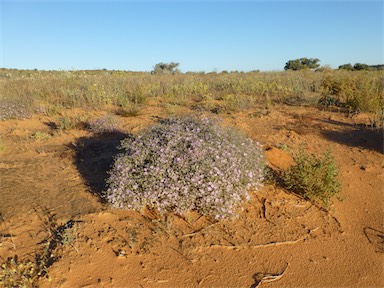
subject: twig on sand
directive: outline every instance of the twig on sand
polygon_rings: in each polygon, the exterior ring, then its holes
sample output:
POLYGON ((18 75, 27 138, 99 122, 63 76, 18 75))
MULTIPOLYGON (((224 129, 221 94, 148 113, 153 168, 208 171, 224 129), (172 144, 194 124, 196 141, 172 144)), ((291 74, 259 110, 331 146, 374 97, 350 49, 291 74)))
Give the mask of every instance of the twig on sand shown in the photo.
POLYGON ((239 245, 225 245, 215 244, 208 246, 200 246, 200 248, 224 248, 230 250, 236 250, 244 248, 245 249, 250 249, 265 248, 278 246, 295 244, 301 241, 305 241, 312 233, 318 229, 318 227, 314 227, 316 228, 312 229, 304 236, 295 240, 291 240, 278 242, 272 242, 264 244, 250 245, 243 244, 239 245))
POLYGON ((214 222, 216 223, 213 223, 200 229, 199 229, 196 231, 192 233, 184 234, 180 237, 184 237, 182 238, 186 237, 190 237, 194 236, 198 234, 204 230, 217 224, 219 222, 214 222))
POLYGON ((285 268, 282 271, 282 272, 275 274, 270 274, 256 273, 253 277, 255 281, 255 284, 250 287, 254 288, 258 288, 261 283, 267 283, 271 282, 276 281, 282 278, 287 269, 289 264, 287 263, 285 268))
POLYGON ((375 252, 377 252, 384 253, 384 232, 380 231, 370 227, 365 227, 363 230, 365 235, 371 245, 372 244, 375 248, 375 252))
POLYGON ((169 246, 167 247, 176 252, 184 259, 190 264, 193 264, 191 260, 178 250, 172 247, 169 246))
POLYGON ((205 248, 225 248, 231 250, 245 248, 264 248, 283 245, 295 244, 306 239, 304 238, 306 237, 295 240, 279 242, 272 242, 264 244, 252 245, 220 245, 216 244, 204 247, 205 248))
POLYGON ((0 243, 0 247, 7 247, 5 248, 9 247, 13 249, 14 250, 16 250, 16 245, 12 242, 8 241, 4 241, 0 243))
MULTIPOLYGON (((12 248, 12 249, 16 250, 16 246, 13 240, 14 235, 13 235, 10 224, 7 225, 7 231, 8 229, 9 233, 1 233, 0 231, 0 247, 7 247, 7 246, 12 248), (10 241, 5 241, 6 238, 10 238, 10 241)), ((4 219, 0 213, 0 221, 4 221, 4 219)))

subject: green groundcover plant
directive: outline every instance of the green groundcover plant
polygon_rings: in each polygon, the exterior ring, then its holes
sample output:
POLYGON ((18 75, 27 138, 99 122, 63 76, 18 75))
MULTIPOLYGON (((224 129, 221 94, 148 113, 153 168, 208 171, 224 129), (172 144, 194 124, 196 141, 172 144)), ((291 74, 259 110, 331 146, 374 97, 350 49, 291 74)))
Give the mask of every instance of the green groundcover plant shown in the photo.
POLYGON ((193 210, 203 214, 219 219, 235 216, 236 210, 241 202, 250 198, 249 193, 250 189, 256 190, 262 185, 265 162, 261 145, 252 141, 233 129, 221 127, 215 121, 207 119, 198 119, 187 116, 163 120, 158 124, 150 128, 138 136, 133 136, 123 140, 120 148, 124 151, 116 157, 108 181, 109 187, 105 193, 105 197, 112 207, 139 210, 145 207, 158 209, 161 214, 170 211, 180 214, 193 210))

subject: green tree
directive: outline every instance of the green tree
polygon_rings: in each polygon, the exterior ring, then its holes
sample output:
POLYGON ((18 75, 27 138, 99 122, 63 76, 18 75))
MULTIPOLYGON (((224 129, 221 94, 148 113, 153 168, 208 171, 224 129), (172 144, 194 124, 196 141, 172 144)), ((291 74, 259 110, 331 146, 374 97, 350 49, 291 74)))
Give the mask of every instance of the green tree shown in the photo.
POLYGON ((284 68, 284 70, 294 70, 311 69, 315 69, 319 67, 321 65, 317 63, 321 61, 320 60, 316 58, 304 58, 306 57, 298 59, 293 60, 289 60, 286 64, 284 68))
POLYGON ((350 71, 354 69, 352 65, 349 63, 348 64, 344 64, 339 66, 338 69, 350 70, 350 71))
POLYGON ((373 70, 384 70, 384 64, 381 64, 377 65, 370 65, 370 68, 373 70))
POLYGON ((155 74, 171 74, 180 73, 179 69, 176 68, 179 66, 179 63, 172 62, 170 63, 162 63, 162 62, 157 64, 154 66, 154 70, 150 73, 155 74))
POLYGON ((358 63, 356 63, 353 68, 355 69, 353 70, 370 70, 370 66, 366 64, 358 63))

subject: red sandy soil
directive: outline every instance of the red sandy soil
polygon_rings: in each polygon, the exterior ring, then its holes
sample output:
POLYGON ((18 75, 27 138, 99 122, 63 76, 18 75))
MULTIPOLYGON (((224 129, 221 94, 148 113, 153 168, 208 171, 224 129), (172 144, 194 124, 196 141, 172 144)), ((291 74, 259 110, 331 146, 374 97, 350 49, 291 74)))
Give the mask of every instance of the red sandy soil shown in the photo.
MULTIPOLYGON (((50 279, 40 278, 39 287, 384 287, 384 260, 383 139, 383 131, 366 127, 369 119, 363 115, 348 117, 344 114, 305 107, 275 106, 267 113, 244 112, 220 115, 225 125, 235 126, 251 138, 264 144, 270 167, 276 171, 287 169, 293 162, 283 147, 297 148, 305 142, 309 152, 319 154, 330 148, 337 162, 343 187, 339 199, 334 196, 329 212, 272 184, 266 184, 260 191, 252 192, 252 200, 244 205, 237 219, 214 222, 193 212, 183 217, 174 214, 162 219, 150 211, 142 212, 112 210, 102 203, 99 196, 105 185, 104 180, 120 140, 129 133, 136 133, 156 121, 156 117, 166 117, 165 111, 155 106, 148 106, 136 117, 119 118, 122 132, 111 135, 97 136, 86 130, 71 130, 56 134, 50 125, 55 117, 37 116, 27 120, 9 120, 0 122, 0 132, 5 149, 0 155, 1 198, 0 203, 0 262, 16 254, 21 258, 33 258, 42 248, 42 242, 50 236, 45 221, 48 210, 57 225, 72 224, 68 237, 55 251, 57 258, 49 268, 50 279), (37 131, 52 135, 47 139, 30 138, 37 131)), ((72 113, 87 113, 93 117, 104 113, 77 110, 72 113)))

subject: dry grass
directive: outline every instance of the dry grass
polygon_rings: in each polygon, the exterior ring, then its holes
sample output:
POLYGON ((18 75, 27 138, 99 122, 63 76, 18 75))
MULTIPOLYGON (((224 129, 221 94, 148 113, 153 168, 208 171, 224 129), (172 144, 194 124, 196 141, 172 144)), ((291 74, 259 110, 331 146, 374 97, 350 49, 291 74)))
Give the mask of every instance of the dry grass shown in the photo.
MULTIPOLYGON (((128 111, 129 115, 137 115, 136 111, 131 114, 131 107, 142 107, 150 98, 161 98, 163 105, 185 106, 194 109, 213 111, 215 113, 241 111, 260 106, 270 107, 278 103, 282 103, 290 105, 317 105, 320 99, 328 98, 326 105, 333 105, 350 112, 369 112, 376 115, 376 122, 381 122, 384 103, 384 71, 359 71, 329 70, 322 72, 302 71, 231 73, 193 73, 169 75, 153 75, 149 73, 120 71, 41 71, 0 69, 0 102, 11 103, 14 111, 18 106, 22 117, 29 113, 45 113, 50 115, 68 108, 98 108, 108 105, 115 106, 118 111, 128 111)), ((18 114, 10 113, 8 118, 19 118, 18 114)))

